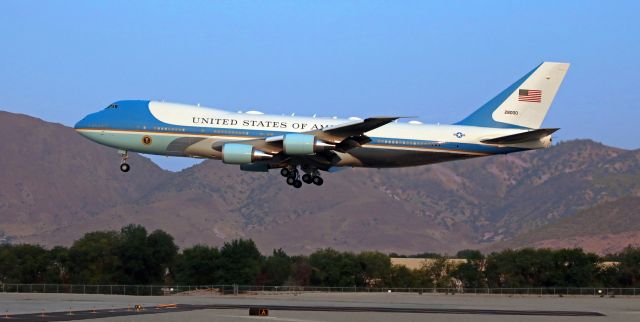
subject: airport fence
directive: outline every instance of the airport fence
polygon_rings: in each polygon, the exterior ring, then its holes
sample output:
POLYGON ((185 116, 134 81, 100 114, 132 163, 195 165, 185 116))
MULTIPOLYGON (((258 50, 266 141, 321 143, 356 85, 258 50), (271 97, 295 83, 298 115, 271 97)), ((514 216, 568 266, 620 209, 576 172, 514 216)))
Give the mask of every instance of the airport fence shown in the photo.
POLYGON ((195 296, 200 295, 238 295, 242 294, 251 295, 320 293, 406 293, 465 294, 518 295, 556 296, 572 295, 595 296, 640 296, 640 288, 606 288, 584 287, 506 288, 395 288, 373 287, 325 287, 303 286, 267 286, 245 285, 104 285, 82 284, 0 284, 0 293, 53 293, 131 295, 144 296, 173 295, 195 296))

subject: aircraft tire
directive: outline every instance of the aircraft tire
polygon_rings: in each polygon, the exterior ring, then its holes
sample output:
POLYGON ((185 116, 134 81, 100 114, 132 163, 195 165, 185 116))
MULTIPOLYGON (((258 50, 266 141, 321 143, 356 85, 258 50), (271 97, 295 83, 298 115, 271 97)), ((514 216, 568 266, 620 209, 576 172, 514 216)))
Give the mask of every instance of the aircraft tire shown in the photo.
POLYGON ((313 179, 311 175, 309 174, 304 174, 302 177, 302 181, 307 184, 311 184, 313 181, 313 179))
POLYGON ((315 185, 320 186, 323 184, 323 180, 322 178, 318 176, 314 176, 312 179, 312 181, 315 185))
POLYGON ((302 182, 299 180, 295 180, 293 184, 294 187, 296 188, 300 188, 302 186, 302 182))
POLYGON ((122 163, 120 166, 120 170, 123 172, 128 172, 130 170, 130 166, 126 163, 122 163))
POLYGON ((293 177, 288 177, 286 180, 287 184, 291 185, 295 185, 294 184, 296 181, 297 180, 293 177))
POLYGON ((282 168, 280 171, 280 173, 283 177, 287 177, 290 176, 291 171, 290 170, 286 168, 282 168))

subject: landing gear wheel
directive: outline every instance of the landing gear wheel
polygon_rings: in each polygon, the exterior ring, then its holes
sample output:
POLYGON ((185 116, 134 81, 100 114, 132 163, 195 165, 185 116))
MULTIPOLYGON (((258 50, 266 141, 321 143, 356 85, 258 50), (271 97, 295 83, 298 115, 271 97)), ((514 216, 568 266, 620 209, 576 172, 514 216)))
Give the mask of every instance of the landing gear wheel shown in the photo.
POLYGON ((322 178, 318 176, 314 176, 312 179, 313 183, 317 185, 317 186, 321 186, 323 184, 323 180, 322 178))
POLYGON ((287 184, 291 185, 295 185, 294 184, 297 180, 293 177, 288 177, 286 180, 287 184))
POLYGON ((302 181, 307 184, 311 184, 312 182, 312 176, 309 174, 304 174, 302 177, 302 181))
POLYGON ((293 184, 294 187, 296 188, 300 188, 302 186, 302 182, 299 180, 295 180, 293 184))
POLYGON ((284 177, 286 177, 290 176, 291 172, 288 168, 283 168, 280 170, 280 174, 284 177))
POLYGON ((127 162, 128 156, 128 154, 126 150, 119 150, 118 153, 120 154, 121 158, 122 162, 121 160, 120 170, 123 172, 128 172, 130 169, 130 167, 127 162))

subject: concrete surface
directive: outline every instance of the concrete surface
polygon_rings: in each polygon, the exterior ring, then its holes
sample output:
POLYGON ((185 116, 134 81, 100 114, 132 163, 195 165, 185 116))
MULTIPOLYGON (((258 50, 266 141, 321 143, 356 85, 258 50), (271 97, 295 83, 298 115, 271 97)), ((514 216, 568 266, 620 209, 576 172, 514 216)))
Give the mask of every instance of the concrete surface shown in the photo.
POLYGON ((257 319, 279 321, 402 321, 463 321, 574 321, 640 321, 640 298, 628 297, 604 298, 589 296, 554 297, 482 295, 459 295, 392 293, 319 293, 241 296, 141 296, 13 293, 0 293, 0 313, 3 318, 7 311, 12 320, 19 321, 37 320, 44 321, 63 321, 81 319, 95 319, 100 321, 237 321, 257 319), (431 313, 371 312, 344 312, 356 307, 385 310, 411 310, 434 311, 431 313), (269 317, 248 316, 248 308, 238 309, 242 307, 255 306, 271 308, 269 317), (177 309, 155 309, 156 304, 180 304, 177 309), (304 310, 277 310, 274 306, 299 307, 304 310), (146 308, 139 313, 131 309, 137 303, 146 308), (585 313, 580 316, 562 316, 563 312, 585 313), (546 310, 550 315, 541 316, 520 314, 534 314, 546 310), (314 311, 314 309, 329 307, 337 311, 314 311), (601 313, 604 316, 587 316, 601 313), (19 316, 26 313, 33 313, 27 316, 19 316), (230 306, 224 310, 219 306, 230 306), (44 310, 45 317, 40 316, 44 310))

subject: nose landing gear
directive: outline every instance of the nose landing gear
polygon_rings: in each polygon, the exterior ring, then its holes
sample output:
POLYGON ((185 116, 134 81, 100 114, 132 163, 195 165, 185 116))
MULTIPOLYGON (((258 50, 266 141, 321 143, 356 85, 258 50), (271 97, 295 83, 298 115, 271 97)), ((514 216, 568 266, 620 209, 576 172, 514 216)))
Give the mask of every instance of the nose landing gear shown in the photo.
POLYGON ((121 171, 126 173, 127 172, 130 170, 130 165, 127 163, 128 155, 127 151, 124 151, 120 150, 119 152, 121 156, 122 160, 120 167, 120 169, 121 171))

